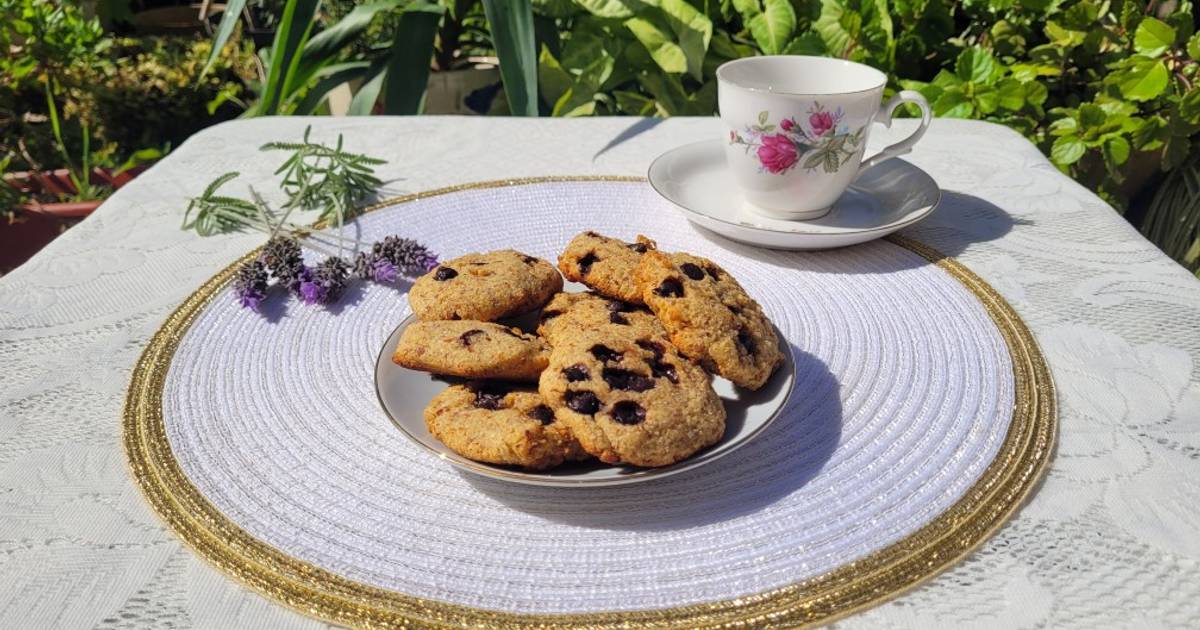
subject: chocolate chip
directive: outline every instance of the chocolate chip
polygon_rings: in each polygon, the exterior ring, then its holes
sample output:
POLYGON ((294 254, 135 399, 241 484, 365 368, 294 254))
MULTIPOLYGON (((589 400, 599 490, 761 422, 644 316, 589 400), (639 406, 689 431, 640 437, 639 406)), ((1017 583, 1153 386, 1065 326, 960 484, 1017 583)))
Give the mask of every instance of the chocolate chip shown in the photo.
POLYGON ((526 335, 520 334, 508 328, 504 328, 499 332, 521 340, 528 341, 529 337, 526 335))
POLYGON ((472 337, 479 335, 485 335, 484 331, 479 329, 472 329, 463 333, 459 338, 461 343, 465 346, 470 346, 472 342, 472 337))
POLYGON ((586 380, 590 377, 590 372, 586 366, 582 364, 576 364, 563 369, 562 372, 568 382, 576 382, 586 380))
POLYGON ((646 350, 648 350, 654 353, 655 357, 660 357, 665 353, 665 349, 661 343, 643 339, 635 342, 638 346, 646 350))
POLYGON ((702 280, 705 274, 701 268, 693 263, 688 262, 682 264, 680 267, 681 271, 690 278, 694 280, 702 280))
POLYGON ((735 315, 739 315, 742 313, 742 309, 740 307, 733 305, 726 305, 729 310, 735 315))
POLYGON ((633 305, 617 300, 608 301, 607 308, 610 312, 631 312, 637 309, 633 305))
POLYGON ((598 344, 591 347, 589 351, 599 361, 607 363, 607 362, 618 361, 621 359, 621 353, 601 344, 598 344))
POLYGON ((559 316, 563 314, 563 311, 559 310, 555 310, 547 310, 542 312, 540 317, 540 321, 544 322, 559 316))
POLYGON ((664 377, 671 382, 677 384, 679 381, 675 366, 669 363, 660 360, 656 358, 651 364, 652 374, 656 377, 664 377))
POLYGON ((456 312, 454 312, 453 314, 452 312, 450 319, 453 320, 461 320, 461 316, 456 312))
POLYGON ((526 415, 536 420, 540 421, 543 425, 547 425, 553 423, 555 419, 553 411, 547 406, 543 404, 539 404, 539 405, 529 410, 526 415))
POLYGON ((595 238, 601 238, 601 236, 597 233, 593 231, 586 231, 584 234, 587 236, 595 238))
POLYGON ((636 243, 628 244, 628 247, 632 250, 638 253, 645 253, 647 250, 647 246, 643 243, 636 243))
POLYGON ((644 408, 636 402, 630 401, 620 401, 614 405, 610 415, 616 422, 627 425, 635 425, 644 421, 646 416, 646 412, 644 408))
POLYGON ((579 267, 582 274, 586 274, 590 272, 591 266, 600 259, 595 253, 590 251, 578 260, 579 267))
POLYGON ((684 292, 682 284, 678 279, 672 278, 668 278, 661 283, 653 292, 662 297, 682 297, 684 292))
POLYGON ((629 321, 622 315, 618 312, 611 312, 609 315, 609 319, 611 323, 615 324, 624 325, 629 325, 629 321))
POLYGON ((458 275, 457 271, 452 268, 444 266, 440 266, 434 274, 434 279, 438 281, 446 281, 452 279, 458 275))
POLYGON ((522 261, 526 264, 535 265, 538 261, 538 259, 534 257, 529 256, 525 256, 522 261))
POLYGON ((741 329, 737 335, 737 343, 745 350, 747 354, 752 355, 756 354, 756 344, 752 336, 744 329, 741 329))
POLYGON ((600 407, 600 401, 594 393, 587 391, 568 391, 565 395, 565 399, 567 407, 578 413, 589 415, 596 413, 600 407))
POLYGON ((483 386, 476 389, 473 403, 474 407, 491 410, 497 410, 502 407, 503 399, 508 393, 507 389, 493 385, 483 386))
POLYGON ((655 383, 652 378, 627 370, 616 368, 605 368, 602 372, 602 377, 609 386, 615 389, 627 391, 644 392, 654 387, 655 383))
POLYGON ((705 270, 708 275, 714 280, 719 280, 721 274, 720 270, 713 266, 709 265, 705 265, 705 270))

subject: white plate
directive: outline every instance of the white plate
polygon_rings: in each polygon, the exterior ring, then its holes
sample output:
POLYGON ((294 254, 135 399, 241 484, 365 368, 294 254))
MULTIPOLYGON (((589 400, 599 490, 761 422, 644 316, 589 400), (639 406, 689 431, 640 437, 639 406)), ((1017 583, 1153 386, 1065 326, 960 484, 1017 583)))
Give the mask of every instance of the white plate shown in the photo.
POLYGON ((762 432, 775 420, 791 393, 795 378, 791 352, 785 352, 785 362, 762 389, 753 392, 736 387, 724 378, 714 378, 714 388, 723 401, 727 412, 726 432, 720 442, 675 465, 657 468, 642 468, 604 465, 596 461, 566 465, 546 471, 530 472, 516 468, 476 462, 454 453, 429 433, 424 422, 423 412, 429 401, 447 386, 447 381, 427 373, 407 369, 393 363, 390 358, 402 332, 416 317, 410 316, 400 323, 385 342, 378 356, 375 370, 376 390, 383 409, 406 436, 451 464, 467 471, 492 478, 530 485, 569 487, 594 487, 627 484, 665 477, 709 463, 748 443, 762 432))
POLYGON ((939 202, 940 191, 935 181, 918 167, 899 159, 890 159, 862 173, 825 216, 811 221, 792 221, 765 217, 750 210, 742 198, 731 173, 726 167, 724 149, 719 139, 683 145, 659 156, 649 167, 648 178, 651 185, 659 194, 680 208, 691 222, 737 241, 752 245, 785 250, 812 250, 848 246, 876 239, 917 222, 930 214, 939 202))

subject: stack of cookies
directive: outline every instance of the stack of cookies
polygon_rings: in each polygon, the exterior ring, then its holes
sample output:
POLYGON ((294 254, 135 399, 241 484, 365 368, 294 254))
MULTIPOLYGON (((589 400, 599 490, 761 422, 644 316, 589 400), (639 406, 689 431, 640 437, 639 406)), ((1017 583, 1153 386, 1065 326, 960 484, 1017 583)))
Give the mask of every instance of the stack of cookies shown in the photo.
POLYGON ((418 321, 405 328, 392 361, 407 368, 469 379, 438 394, 424 411, 430 432, 452 450, 472 460, 541 470, 592 456, 606 463, 653 467, 673 464, 720 440, 725 430, 725 409, 711 385, 711 372, 749 389, 761 388, 784 358, 773 326, 736 280, 712 261, 688 254, 659 252, 654 242, 640 236, 633 244, 587 231, 574 237, 557 261, 563 275, 592 289, 586 293, 562 293, 563 279, 549 262, 511 250, 467 255, 441 264, 414 283, 408 298, 418 321), (496 322, 541 308, 536 335, 496 322))

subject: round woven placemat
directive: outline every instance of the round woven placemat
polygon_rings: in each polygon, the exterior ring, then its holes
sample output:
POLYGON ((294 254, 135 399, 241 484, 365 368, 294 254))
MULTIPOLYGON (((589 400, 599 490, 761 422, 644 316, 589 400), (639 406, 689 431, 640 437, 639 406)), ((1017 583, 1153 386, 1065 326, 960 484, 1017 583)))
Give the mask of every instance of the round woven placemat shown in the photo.
POLYGON ((236 308, 226 289, 236 264, 212 278, 170 316, 136 365, 125 409, 125 444, 134 478, 156 511, 198 553, 245 584, 304 613, 352 626, 603 627, 679 627, 804 624, 831 620, 909 589, 961 558, 1004 522, 1033 486, 1050 457, 1056 424, 1053 384, 1033 337, 1008 304, 969 270, 916 242, 899 237, 846 250, 809 254, 763 252, 697 233, 638 181, 630 178, 548 178, 474 184, 413 195, 380 204, 354 226, 368 241, 393 231, 418 237, 449 257, 471 249, 510 247, 552 258, 573 233, 588 228, 623 236, 647 232, 665 249, 690 250, 715 259, 742 280, 780 327, 797 361, 797 391, 776 427, 728 458, 661 482, 597 491, 524 488, 458 473, 400 437, 375 404, 369 371, 378 346, 408 306, 390 287, 367 287, 332 312, 284 304, 263 318, 236 308))

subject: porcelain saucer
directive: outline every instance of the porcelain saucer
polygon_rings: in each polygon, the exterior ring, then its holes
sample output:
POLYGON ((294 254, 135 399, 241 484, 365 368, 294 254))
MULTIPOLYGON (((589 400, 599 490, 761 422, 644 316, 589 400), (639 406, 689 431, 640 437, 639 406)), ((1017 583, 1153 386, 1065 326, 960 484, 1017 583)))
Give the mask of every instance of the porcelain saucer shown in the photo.
POLYGON ((916 223, 930 214, 939 202, 940 190, 935 181, 921 169, 900 159, 890 159, 862 172, 825 216, 813 220, 797 221, 771 218, 754 212, 742 198, 732 174, 726 167, 724 148, 719 140, 708 140, 681 146, 659 156, 649 167, 648 181, 658 193, 678 207, 691 222, 739 242, 773 249, 810 250, 848 246, 876 239, 916 223))

